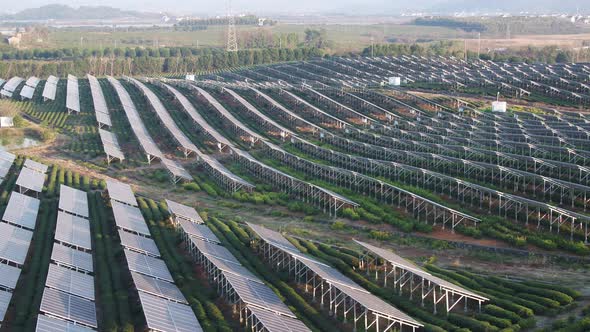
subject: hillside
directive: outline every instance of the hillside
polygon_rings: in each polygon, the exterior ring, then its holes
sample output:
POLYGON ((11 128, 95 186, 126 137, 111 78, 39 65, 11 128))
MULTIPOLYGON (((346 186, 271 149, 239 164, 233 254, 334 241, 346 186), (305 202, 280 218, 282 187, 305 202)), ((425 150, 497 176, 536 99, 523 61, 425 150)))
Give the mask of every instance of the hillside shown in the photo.
POLYGON ((53 4, 35 8, 26 9, 15 14, 9 15, 4 15, 0 16, 0 19, 5 20, 37 20, 56 19, 60 20, 77 19, 110 19, 126 17, 147 18, 158 18, 160 14, 150 13, 146 13, 135 11, 128 11, 106 6, 82 6, 78 8, 73 8, 65 5, 53 4))

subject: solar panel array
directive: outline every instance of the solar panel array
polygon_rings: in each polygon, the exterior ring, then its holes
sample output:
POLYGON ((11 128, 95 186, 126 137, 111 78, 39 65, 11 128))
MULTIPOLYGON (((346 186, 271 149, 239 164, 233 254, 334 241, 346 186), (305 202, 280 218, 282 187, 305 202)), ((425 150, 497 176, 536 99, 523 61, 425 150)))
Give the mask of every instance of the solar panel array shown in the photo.
POLYGON ((180 332, 197 331, 203 331, 194 313, 182 293, 175 284, 166 264, 160 257, 160 253, 153 239, 141 212, 136 206, 138 205, 130 186, 110 179, 107 183, 107 189, 111 202, 119 235, 128 267, 135 285, 147 324, 148 330, 157 331, 176 331, 180 332))
MULTIPOLYGON (((22 266, 25 261, 33 234, 40 203, 38 199, 23 195, 16 192, 12 192, 0 224, 0 325, 3 321, 12 296, 12 292, 16 287, 21 271, 22 266)), ((15 156, 4 151, 0 151, 0 160, 10 160, 14 161, 15 156)))
POLYGON ((367 291, 334 268, 315 259, 304 254, 291 244, 287 244, 288 240, 284 236, 279 233, 254 224, 248 223, 248 225, 265 243, 286 254, 299 262, 323 281, 327 283, 332 287, 351 299, 364 308, 376 314, 384 315, 385 317, 400 324, 416 328, 423 325, 383 300, 367 291))
POLYGON ((77 77, 68 74, 67 83, 66 107, 69 112, 73 111, 74 112, 79 113, 81 109, 80 108, 79 89, 77 77))
POLYGON ((0 94, 7 97, 12 97, 13 94, 18 87, 24 80, 23 78, 15 76, 15 77, 10 78, 3 86, 2 90, 0 90, 0 94))
POLYGON ((2 150, 0 150, 0 181, 4 179, 8 173, 13 164, 16 157, 15 155, 9 152, 2 150))
POLYGON ((180 231, 194 258, 205 267, 212 281, 218 283, 218 289, 223 289, 227 300, 234 304, 243 302, 242 310, 246 312, 248 322, 252 320, 254 326, 259 326, 269 332, 296 331, 310 331, 291 311, 272 290, 260 279, 240 264, 230 251, 219 244, 219 239, 211 232, 207 234, 198 230, 198 236, 192 236, 194 228, 188 225, 194 224, 205 227, 196 210, 188 206, 167 200, 169 211, 173 216, 176 227, 180 231), (288 326, 292 329, 283 329, 288 326))
POLYGON ((46 81, 45 84, 44 89, 42 93, 44 100, 55 100, 56 93, 57 87, 59 80, 57 77, 53 76, 49 76, 46 81))
POLYGON ((172 135, 179 145, 185 152, 185 156, 191 153, 199 153, 198 149, 176 124, 160 100, 155 94, 154 92, 141 82, 133 78, 128 78, 128 80, 141 90, 144 95, 160 120, 172 135))
POLYGON ((53 248, 40 309, 38 317, 36 331, 56 331, 60 329, 76 331, 91 331, 98 328, 96 310, 92 252, 87 193, 61 184, 60 190, 59 208, 53 248))
POLYGON ((163 164, 172 176, 172 178, 175 183, 181 180, 191 181, 193 179, 188 172, 181 166, 175 162, 166 158, 153 140, 147 129, 143 123, 137 110, 129 94, 128 93, 119 81, 109 76, 108 79, 111 84, 115 89, 128 119, 131 125, 131 128, 147 156, 149 162, 156 157, 161 160, 163 164))

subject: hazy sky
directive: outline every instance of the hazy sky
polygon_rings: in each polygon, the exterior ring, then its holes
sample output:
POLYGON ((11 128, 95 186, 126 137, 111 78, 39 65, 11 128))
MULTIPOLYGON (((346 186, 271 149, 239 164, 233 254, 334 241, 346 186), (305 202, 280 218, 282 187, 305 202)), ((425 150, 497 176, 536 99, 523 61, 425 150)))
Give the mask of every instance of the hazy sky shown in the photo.
MULTIPOLYGON (((232 0, 232 7, 238 12, 288 13, 293 12, 337 12, 360 13, 379 13, 386 14, 382 11, 398 11, 407 5, 407 1, 393 0, 275 0, 232 0)), ((4 0, 2 9, 13 12, 28 8, 37 7, 47 4, 60 3, 72 6, 89 5, 105 5, 119 8, 146 11, 165 11, 177 13, 225 13, 227 0, 106 0, 95 1, 85 0, 28 0, 18 1, 4 0)), ((412 6, 428 3, 427 7, 442 0, 413 0, 412 6)))
MULTIPOLYGON (((232 0, 232 5, 235 13, 278 14, 319 13, 336 13, 389 15, 412 11, 427 10, 456 12, 467 11, 490 12, 509 11, 515 13, 526 11, 547 13, 564 12, 574 13, 578 10, 590 14, 590 0, 442 0, 299 0, 232 0)), ((48 4, 59 3, 77 7, 83 5, 97 6, 104 5, 125 9, 155 12, 167 12, 175 14, 206 14, 211 16, 226 13, 227 0, 64 0, 2 0, 0 11, 16 12, 23 9, 37 7, 48 4)))

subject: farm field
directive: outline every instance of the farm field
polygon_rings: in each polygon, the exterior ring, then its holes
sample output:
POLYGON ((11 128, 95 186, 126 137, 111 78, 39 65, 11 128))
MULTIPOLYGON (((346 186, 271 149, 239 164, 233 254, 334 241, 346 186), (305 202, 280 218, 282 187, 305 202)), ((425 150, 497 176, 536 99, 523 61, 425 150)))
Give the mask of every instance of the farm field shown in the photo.
MULTIPOLYGON (((98 45, 104 47, 153 47, 157 45, 161 47, 177 47, 181 46, 202 47, 225 47, 226 26, 209 26, 207 30, 193 31, 174 31, 165 29, 149 31, 124 31, 118 30, 114 32, 107 30, 102 32, 78 30, 58 30, 50 33, 47 40, 41 43, 35 42, 26 45, 26 47, 62 48, 77 47, 88 45, 98 45)), ((334 42, 334 52, 344 52, 358 50, 371 44, 371 35, 375 42, 384 42, 391 38, 395 38, 403 40, 426 40, 451 39, 469 37, 468 33, 447 28, 393 24, 357 25, 336 24, 319 25, 279 24, 275 26, 264 27, 238 26, 238 35, 243 34, 259 33, 277 35, 295 33, 299 36, 299 40, 303 42, 306 29, 325 29, 328 38, 334 42)))
POLYGON ((31 330, 49 314, 44 294, 54 292, 48 277, 57 261, 51 249, 59 240, 65 186, 79 190, 89 208, 86 217, 91 247, 67 247, 90 256, 90 267, 64 266, 92 277, 96 295, 89 301, 95 309, 95 320, 73 315, 59 319, 102 331, 141 330, 171 323, 153 310, 181 311, 190 330, 235 331, 272 321, 296 325, 304 331, 387 331, 386 326, 407 331, 584 331, 589 325, 590 290, 587 286, 590 173, 590 130, 585 113, 552 107, 510 106, 506 112, 491 112, 488 101, 473 94, 468 101, 443 92, 457 85, 505 86, 508 92, 527 88, 533 97, 586 107, 584 66, 503 65, 477 61, 465 65, 471 81, 450 74, 459 70, 459 59, 381 58, 339 58, 244 68, 199 77, 197 81, 119 77, 71 77, 57 81, 55 101, 43 101, 48 80, 41 80, 29 101, 17 101, 26 84, 19 83, 12 98, 1 100, 0 106, 24 117, 21 130, 47 130, 52 138, 37 147, 14 150, 14 163, 1 162, 8 170, 0 186, 0 213, 18 190, 39 200, 40 208, 29 251, 1 328, 31 330), (389 74, 403 72, 417 84, 436 78, 438 87, 432 94, 414 91, 404 81, 401 88, 383 85, 389 74), (19 174, 28 174, 32 156, 49 167, 39 178, 40 187, 24 190, 19 174), (528 81, 502 79, 507 71, 533 77, 528 81), (256 289, 260 299, 243 289, 256 289), (158 285, 156 294, 147 285, 158 285))

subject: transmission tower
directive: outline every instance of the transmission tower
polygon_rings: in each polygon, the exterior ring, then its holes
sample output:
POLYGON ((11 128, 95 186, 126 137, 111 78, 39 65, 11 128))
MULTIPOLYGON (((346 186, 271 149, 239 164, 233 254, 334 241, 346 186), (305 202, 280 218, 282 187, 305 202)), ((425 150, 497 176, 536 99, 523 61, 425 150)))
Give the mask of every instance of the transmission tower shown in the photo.
POLYGON ((236 52, 238 51, 237 40, 235 23, 235 19, 231 11, 231 1, 232 0, 228 1, 228 24, 227 45, 227 51, 230 52, 236 52))

